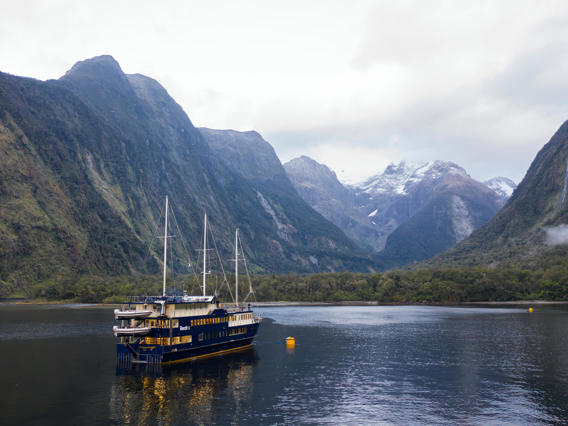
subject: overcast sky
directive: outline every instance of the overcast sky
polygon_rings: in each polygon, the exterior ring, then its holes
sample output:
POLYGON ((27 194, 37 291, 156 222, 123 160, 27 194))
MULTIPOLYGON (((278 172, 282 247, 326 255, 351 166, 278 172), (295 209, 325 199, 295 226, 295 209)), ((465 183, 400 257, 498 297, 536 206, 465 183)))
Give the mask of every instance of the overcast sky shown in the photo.
POLYGON ((474 178, 482 180, 501 175, 520 181, 535 155, 568 116, 568 1, 397 1, 267 1, 89 1, 85 0, 3 1, 0 7, 0 71, 43 79, 58 78, 78 60, 102 54, 112 54, 126 73, 141 73, 157 79, 182 106, 196 126, 259 131, 275 148, 282 162, 303 154, 329 165, 344 180, 358 180, 383 170, 389 162, 443 159, 461 164, 474 178))

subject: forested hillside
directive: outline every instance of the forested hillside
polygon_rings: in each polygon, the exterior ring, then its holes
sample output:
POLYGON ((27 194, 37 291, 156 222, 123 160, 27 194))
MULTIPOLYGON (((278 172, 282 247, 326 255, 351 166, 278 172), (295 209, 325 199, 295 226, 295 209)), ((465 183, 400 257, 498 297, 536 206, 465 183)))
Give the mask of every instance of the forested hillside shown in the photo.
POLYGON ((286 201, 261 192, 254 184, 222 163, 184 112, 159 83, 145 76, 124 74, 116 61, 110 56, 101 56, 77 63, 62 79, 44 82, 0 73, 0 280, 13 288, 25 290, 34 283, 57 276, 108 275, 154 273, 160 270, 159 240, 165 194, 170 196, 176 217, 172 247, 173 269, 188 273, 189 257, 195 259, 201 239, 203 213, 207 212, 223 259, 230 258, 233 229, 239 225, 246 253, 253 270, 268 272, 312 272, 326 270, 368 270, 373 264, 341 231, 310 208, 293 192, 286 201), (283 234, 280 223, 287 227, 283 234))

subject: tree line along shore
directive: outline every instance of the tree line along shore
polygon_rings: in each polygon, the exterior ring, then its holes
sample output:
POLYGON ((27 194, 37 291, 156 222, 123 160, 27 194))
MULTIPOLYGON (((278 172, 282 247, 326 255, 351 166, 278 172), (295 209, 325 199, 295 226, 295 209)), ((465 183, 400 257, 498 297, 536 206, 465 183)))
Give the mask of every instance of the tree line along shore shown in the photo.
MULTIPOLYGON (((422 303, 501 302, 512 301, 533 300, 568 301, 568 267, 562 263, 550 268, 539 270, 517 269, 463 268, 402 270, 379 273, 319 273, 308 275, 289 274, 281 275, 255 275, 251 277, 254 296, 249 296, 248 300, 257 301, 322 302, 344 302, 355 301, 391 304, 422 303)), ((94 303, 119 303, 125 301, 129 296, 161 294, 162 277, 158 275, 114 276, 80 276, 67 275, 55 277, 23 288, 0 280, 0 298, 21 298, 51 301, 94 303)), ((200 294, 200 276, 174 276, 168 283, 169 292, 183 294, 184 290, 191 294, 200 294)), ((221 276, 210 277, 208 281, 208 294, 212 294, 216 287, 221 302, 232 302, 234 277, 228 274, 226 283, 221 276)), ((247 276, 239 278, 240 283, 239 300, 244 301, 249 291, 247 276)))

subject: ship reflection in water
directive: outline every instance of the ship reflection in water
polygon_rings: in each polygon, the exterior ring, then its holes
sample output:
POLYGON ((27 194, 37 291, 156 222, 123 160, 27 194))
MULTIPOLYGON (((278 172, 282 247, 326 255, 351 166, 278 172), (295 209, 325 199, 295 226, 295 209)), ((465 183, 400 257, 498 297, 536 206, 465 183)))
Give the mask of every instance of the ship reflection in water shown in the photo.
POLYGON ((110 397, 110 414, 113 421, 129 424, 166 424, 177 423, 181 419, 186 423, 210 424, 218 422, 215 401, 221 399, 233 406, 234 422, 239 422, 240 407, 249 406, 253 387, 253 368, 258 359, 255 349, 251 348, 243 352, 196 362, 169 366, 142 364, 133 366, 117 364, 117 380, 111 388, 110 397))

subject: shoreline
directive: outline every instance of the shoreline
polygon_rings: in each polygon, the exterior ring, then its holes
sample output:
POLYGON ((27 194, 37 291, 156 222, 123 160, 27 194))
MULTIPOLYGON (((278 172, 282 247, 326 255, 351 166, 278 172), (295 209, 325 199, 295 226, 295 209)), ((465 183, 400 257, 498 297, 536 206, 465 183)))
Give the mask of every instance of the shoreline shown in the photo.
POLYGON ((508 305, 512 306, 519 305, 567 305, 568 301, 531 300, 519 300, 515 301, 479 301, 455 302, 405 303, 384 303, 376 301, 354 301, 332 302, 288 302, 284 301, 274 302, 259 302, 252 305, 262 307, 293 306, 449 306, 472 305, 508 305))
MULTIPOLYGON (((265 301, 252 303, 252 307, 278 307, 301 306, 504 306, 551 305, 567 305, 568 301, 534 300, 517 300, 515 301, 470 301, 460 302, 400 303, 384 303, 377 301, 350 301, 328 302, 282 301, 265 301)), ((87 307, 120 307, 121 303, 92 303, 71 301, 53 300, 55 301, 28 299, 1 299, 0 305, 63 305, 89 308, 87 307)), ((229 303, 222 303, 222 305, 233 305, 229 303)))

